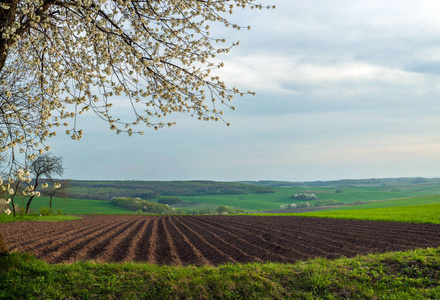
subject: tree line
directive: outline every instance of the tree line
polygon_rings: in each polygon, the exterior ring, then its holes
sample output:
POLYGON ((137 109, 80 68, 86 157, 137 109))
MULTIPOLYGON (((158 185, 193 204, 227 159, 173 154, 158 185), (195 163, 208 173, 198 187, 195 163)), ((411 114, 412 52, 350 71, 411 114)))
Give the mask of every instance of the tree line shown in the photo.
POLYGON ((258 186, 254 185, 231 182, 201 181, 71 181, 71 185, 69 192, 71 198, 105 200, 109 201, 114 197, 126 197, 139 198, 147 200, 159 198, 162 196, 190 196, 213 195, 253 194, 264 193, 270 193, 274 192, 273 187, 258 186))

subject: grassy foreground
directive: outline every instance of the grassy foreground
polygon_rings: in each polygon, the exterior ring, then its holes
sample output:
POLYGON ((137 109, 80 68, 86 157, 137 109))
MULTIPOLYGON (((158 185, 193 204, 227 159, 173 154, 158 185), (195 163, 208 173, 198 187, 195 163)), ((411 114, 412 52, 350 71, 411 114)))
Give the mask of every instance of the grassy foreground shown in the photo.
POLYGON ((229 264, 216 267, 208 266, 197 267, 193 266, 181 267, 161 266, 137 263, 115 264, 101 264, 89 262, 74 263, 70 265, 62 264, 51 265, 39 260, 28 254, 13 253, 8 256, 0 258, 0 299, 232 299, 338 299, 342 298, 357 299, 440 299, 440 248, 362 256, 350 259, 342 258, 335 260, 318 259, 292 264, 277 264, 273 263, 259 264, 229 264))

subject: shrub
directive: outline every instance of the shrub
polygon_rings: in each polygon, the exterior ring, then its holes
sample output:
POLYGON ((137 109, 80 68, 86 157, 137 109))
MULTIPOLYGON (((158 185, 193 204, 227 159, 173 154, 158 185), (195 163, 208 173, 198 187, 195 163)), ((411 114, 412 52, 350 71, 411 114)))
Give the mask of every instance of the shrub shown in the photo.
POLYGON ((160 214, 163 213, 171 213, 174 211, 167 205, 158 203, 146 200, 143 200, 139 198, 134 198, 136 199, 125 197, 117 197, 112 199, 110 202, 113 205, 125 208, 126 209, 134 211, 139 211, 143 212, 160 214))
POLYGON ((50 209, 47 207, 41 207, 39 210, 39 214, 42 216, 47 216, 51 214, 50 209))
POLYGON ((318 200, 314 202, 314 204, 316 207, 321 206, 339 205, 343 204, 343 203, 334 199, 329 199, 331 200, 318 200))
POLYGON ((218 214, 222 214, 226 213, 227 214, 231 214, 244 213, 245 211, 241 209, 233 207, 221 205, 216 210, 216 211, 218 214))
POLYGON ((290 198, 296 200, 314 200, 318 199, 315 194, 302 193, 298 193, 291 196, 290 198))
POLYGON ((158 203, 171 205, 176 204, 183 202, 180 198, 181 197, 173 196, 162 196, 158 201, 158 203))
POLYGON ((299 208, 307 208, 311 206, 309 203, 298 203, 297 206, 299 208))
POLYGON ((297 204, 283 204, 285 205, 281 205, 280 208, 280 209, 284 210, 282 209, 295 209, 297 208, 297 204))
POLYGON ((62 215, 63 213, 62 209, 60 208, 56 210, 56 212, 58 215, 62 215))

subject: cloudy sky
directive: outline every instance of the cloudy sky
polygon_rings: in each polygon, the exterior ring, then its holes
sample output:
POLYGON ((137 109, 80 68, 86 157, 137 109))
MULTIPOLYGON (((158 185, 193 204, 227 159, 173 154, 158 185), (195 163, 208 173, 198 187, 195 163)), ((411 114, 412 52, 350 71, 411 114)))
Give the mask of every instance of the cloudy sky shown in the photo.
POLYGON ((312 0, 304 1, 278 0, 273 3, 263 0, 268 4, 275 4, 278 9, 257 11, 253 10, 238 11, 232 18, 241 24, 252 26, 250 31, 220 30, 217 35, 226 37, 231 42, 239 40, 241 45, 220 59, 226 63, 221 75, 228 85, 255 91, 257 95, 234 99, 236 111, 225 111, 225 120, 231 123, 230 128, 222 123, 201 122, 186 115, 176 116, 177 126, 156 131, 147 129, 144 136, 121 136, 108 129, 108 125, 96 118, 85 117, 79 120, 86 136, 78 143, 61 134, 51 141, 53 154, 63 156, 66 169, 65 176, 74 179, 101 179, 178 180, 201 179, 229 181, 236 180, 275 180, 304 181, 354 178, 409 177, 415 176, 440 177, 440 1, 379 0, 357 1, 349 0, 312 0))

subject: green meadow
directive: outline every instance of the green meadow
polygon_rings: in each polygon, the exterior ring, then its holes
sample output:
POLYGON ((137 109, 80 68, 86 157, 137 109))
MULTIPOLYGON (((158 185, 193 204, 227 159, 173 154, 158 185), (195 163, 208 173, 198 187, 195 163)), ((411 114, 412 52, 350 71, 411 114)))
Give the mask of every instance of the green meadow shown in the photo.
MULTIPOLYGON (((174 207, 183 211, 196 210, 209 208, 214 209, 221 205, 231 206, 251 211, 268 210, 276 210, 280 208, 280 205, 286 204, 297 203, 298 201, 290 199, 293 194, 304 192, 315 193, 319 200, 336 200, 345 204, 364 202, 370 202, 370 203, 334 208, 329 208, 329 210, 345 210, 369 208, 375 208, 423 204, 440 203, 440 196, 425 196, 413 197, 428 192, 437 192, 437 189, 424 190, 418 189, 394 191, 390 189, 385 190, 375 187, 348 187, 342 189, 344 193, 335 193, 336 189, 330 188, 274 188, 275 193, 253 194, 223 195, 213 195, 184 197, 180 197, 186 203, 174 207)), ((58 208, 62 210, 63 214, 131 214, 135 212, 111 205, 109 201, 101 200, 78 199, 66 198, 68 199, 54 198, 52 206, 55 213, 58 208)), ((49 207, 49 198, 45 197, 34 198, 31 207, 32 211, 38 213, 40 207, 49 207)), ((22 207, 26 203, 19 200, 15 203, 22 207)))
MULTIPOLYGON (((356 209, 344 210, 320 211, 303 213, 273 214, 268 215, 312 217, 326 218, 343 219, 361 220, 382 221, 414 223, 425 223, 440 224, 440 203, 435 204, 417 205, 399 206, 375 208, 356 209)), ((269 214, 260 214, 264 216, 269 214)))
MULTIPOLYGON (((436 188, 426 189, 417 188, 405 190, 401 188, 400 189, 371 187, 347 187, 341 188, 342 193, 335 193, 336 188, 274 188, 275 193, 255 194, 225 195, 215 195, 184 197, 180 197, 182 200, 194 203, 197 203, 198 207, 205 208, 202 204, 212 207, 221 205, 232 206, 248 210, 275 210, 280 208, 280 205, 300 202, 290 199, 292 195, 305 192, 310 193, 315 193, 319 200, 336 200, 345 204, 386 200, 403 198, 440 193, 440 187, 434 187, 436 188)), ((417 204, 420 200, 420 204, 440 202, 440 197, 434 195, 432 200, 427 200, 422 197, 415 199, 402 201, 401 203, 405 205, 412 205, 417 204)), ((189 207, 180 206, 184 209, 189 207)))
MULTIPOLYGON (((109 201, 95 200, 84 199, 60 198, 53 198, 52 207, 53 214, 59 209, 61 209, 63 214, 131 214, 135 212, 126 209, 111 205, 109 201)), ((49 207, 49 197, 37 197, 39 198, 34 198, 31 204, 31 211, 38 213, 39 209, 43 207, 49 207)), ((26 205, 26 202, 22 202, 19 200, 15 202, 20 206, 26 205)))
POLYGON ((404 206, 411 206, 418 205, 433 204, 440 203, 440 195, 432 195, 428 196, 422 196, 397 199, 383 200, 362 204, 345 206, 336 208, 331 208, 324 210, 326 211, 355 210, 388 208, 404 206))

